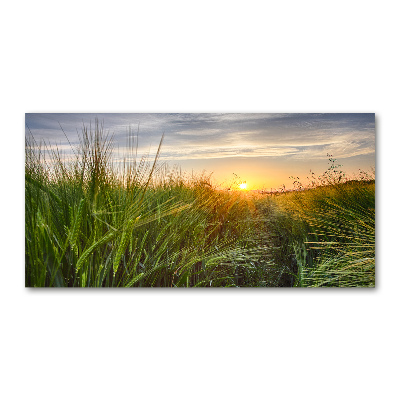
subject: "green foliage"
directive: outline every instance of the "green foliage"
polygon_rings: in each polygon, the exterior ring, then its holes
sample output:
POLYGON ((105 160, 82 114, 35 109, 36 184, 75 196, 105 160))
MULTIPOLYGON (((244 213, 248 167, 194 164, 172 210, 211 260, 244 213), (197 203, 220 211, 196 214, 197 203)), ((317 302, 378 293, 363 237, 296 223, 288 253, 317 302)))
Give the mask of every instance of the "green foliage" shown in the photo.
MULTIPOLYGON (((25 186, 25 286, 46 287, 193 287, 323 286, 373 286, 375 278, 375 229, 374 218, 375 202, 374 183, 364 175, 358 181, 346 181, 331 157, 331 168, 319 179, 314 179, 310 189, 283 193, 277 197, 249 195, 233 190, 229 192, 215 189, 207 176, 186 176, 159 163, 160 145, 153 163, 145 157, 137 160, 137 140, 130 130, 128 137, 128 152, 122 163, 118 164, 111 158, 113 142, 97 121, 93 129, 84 127, 79 146, 73 149, 74 158, 66 158, 59 150, 44 143, 37 145, 33 136, 26 141, 25 186)), ((304 188, 297 178, 297 189, 304 188)))
POLYGON ((322 286, 359 287, 373 287, 375 283, 375 185, 373 181, 365 182, 361 180, 334 185, 322 186, 313 189, 283 194, 274 200, 274 223, 270 225, 282 242, 278 248, 275 257, 276 263, 286 267, 286 284, 288 280, 295 286, 317 287, 322 286))
MULTIPOLYGON (((237 286, 241 281, 239 269, 245 270, 246 263, 236 255, 246 253, 252 231, 251 213, 244 197, 237 193, 229 194, 212 188, 208 177, 192 177, 188 179, 159 165, 158 160, 161 144, 155 159, 151 164, 145 157, 139 160, 132 156, 135 152, 134 138, 130 137, 130 148, 122 166, 115 165, 111 159, 112 139, 104 134, 103 127, 96 123, 94 130, 84 129, 80 139, 80 146, 73 149, 74 159, 67 159, 56 149, 51 149, 45 143, 38 147, 33 137, 26 143, 26 224, 26 286, 169 286, 237 286), (236 261, 232 262, 231 257, 235 254, 236 261)), ((252 277, 252 284, 258 285, 257 279, 252 277)))

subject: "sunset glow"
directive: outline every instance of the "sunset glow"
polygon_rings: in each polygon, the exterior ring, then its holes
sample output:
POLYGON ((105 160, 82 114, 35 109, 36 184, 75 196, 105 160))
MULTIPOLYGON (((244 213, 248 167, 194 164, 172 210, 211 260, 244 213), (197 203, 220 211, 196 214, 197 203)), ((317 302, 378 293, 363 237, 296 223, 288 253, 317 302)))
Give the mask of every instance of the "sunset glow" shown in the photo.
POLYGON ((75 158, 74 148, 79 145, 78 133, 84 123, 88 128, 97 118, 113 136, 113 158, 116 165, 122 165, 125 153, 129 151, 126 133, 131 129, 130 142, 134 143, 135 153, 138 163, 144 156, 150 162, 154 159, 163 131, 165 135, 158 160, 169 168, 190 177, 197 175, 211 176, 212 184, 222 188, 236 187, 241 190, 261 190, 276 191, 293 188, 293 181, 290 177, 295 175, 302 183, 308 183, 312 172, 319 177, 330 167, 327 154, 331 154, 343 168, 348 176, 356 175, 359 170, 370 171, 375 165, 375 114, 229 114, 161 114, 40 114, 26 114, 26 135, 34 134, 37 142, 56 144, 66 157, 75 158))
POLYGON ((359 114, 294 114, 144 114, 100 115, 108 120, 112 134, 96 116, 92 125, 86 113, 81 116, 84 124, 81 136, 71 133, 79 115, 26 114, 25 169, 25 201, 26 287, 50 286, 147 287, 268 287, 375 286, 375 175, 362 170, 364 162, 374 168, 374 114, 359 114), (145 121, 135 131, 130 124, 140 119, 145 121), (318 252, 312 252, 309 243, 318 243, 318 252), (358 167, 358 175, 349 175, 347 171, 358 167), (159 137, 163 123, 168 130, 159 137), (123 122, 128 123, 128 130, 122 131, 123 122), (332 236, 337 254, 332 252, 332 236), (358 254, 363 254, 361 269, 358 254), (350 169, 342 170, 342 161, 350 169), (58 269, 53 270, 53 259, 58 269))

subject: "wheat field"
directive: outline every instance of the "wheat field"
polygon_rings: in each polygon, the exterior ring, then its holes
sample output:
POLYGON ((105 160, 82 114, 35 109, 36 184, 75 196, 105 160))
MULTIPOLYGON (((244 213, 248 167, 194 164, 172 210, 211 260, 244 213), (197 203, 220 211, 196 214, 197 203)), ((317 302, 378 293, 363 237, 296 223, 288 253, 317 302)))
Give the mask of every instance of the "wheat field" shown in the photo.
POLYGON ((162 149, 162 138, 155 159, 137 158, 134 141, 128 135, 129 151, 118 165, 112 157, 113 138, 105 134, 102 126, 97 123, 93 129, 84 128, 80 137, 80 146, 74 149, 74 158, 66 158, 58 148, 37 142, 33 136, 26 138, 25 177, 25 286, 30 287, 374 287, 375 281, 375 177, 361 175, 356 179, 346 179, 331 157, 331 166, 323 176, 312 180, 307 187, 297 182, 298 190, 276 194, 248 193, 238 190, 225 191, 213 186, 208 175, 187 176, 158 161, 162 149))

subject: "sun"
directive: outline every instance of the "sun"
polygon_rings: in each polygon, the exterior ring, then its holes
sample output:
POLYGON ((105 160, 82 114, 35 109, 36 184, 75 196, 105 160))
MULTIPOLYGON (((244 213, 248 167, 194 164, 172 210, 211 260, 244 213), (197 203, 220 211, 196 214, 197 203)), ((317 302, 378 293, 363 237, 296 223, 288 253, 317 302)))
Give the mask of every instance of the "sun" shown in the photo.
POLYGON ((247 188, 247 184, 244 182, 240 184, 239 187, 240 189, 245 190, 247 188))

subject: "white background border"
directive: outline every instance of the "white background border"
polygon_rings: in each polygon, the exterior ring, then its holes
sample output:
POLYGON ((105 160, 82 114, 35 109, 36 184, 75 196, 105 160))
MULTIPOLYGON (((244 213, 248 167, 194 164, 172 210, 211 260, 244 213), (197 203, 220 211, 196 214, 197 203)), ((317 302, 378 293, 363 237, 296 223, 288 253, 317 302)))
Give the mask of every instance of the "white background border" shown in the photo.
POLYGON ((20 1, 2 5, 2 53, 1 72, 2 150, 1 309, 1 397, 5 399, 92 399, 128 398, 149 399, 295 398, 314 399, 395 398, 398 394, 399 324, 398 209, 399 97, 398 14, 391 2, 339 1, 332 3, 312 1, 251 2, 157 2, 80 2, 20 1), (25 112, 376 112, 377 137, 377 288, 369 290, 299 290, 295 289, 241 290, 36 290, 24 288, 24 119, 25 112))

